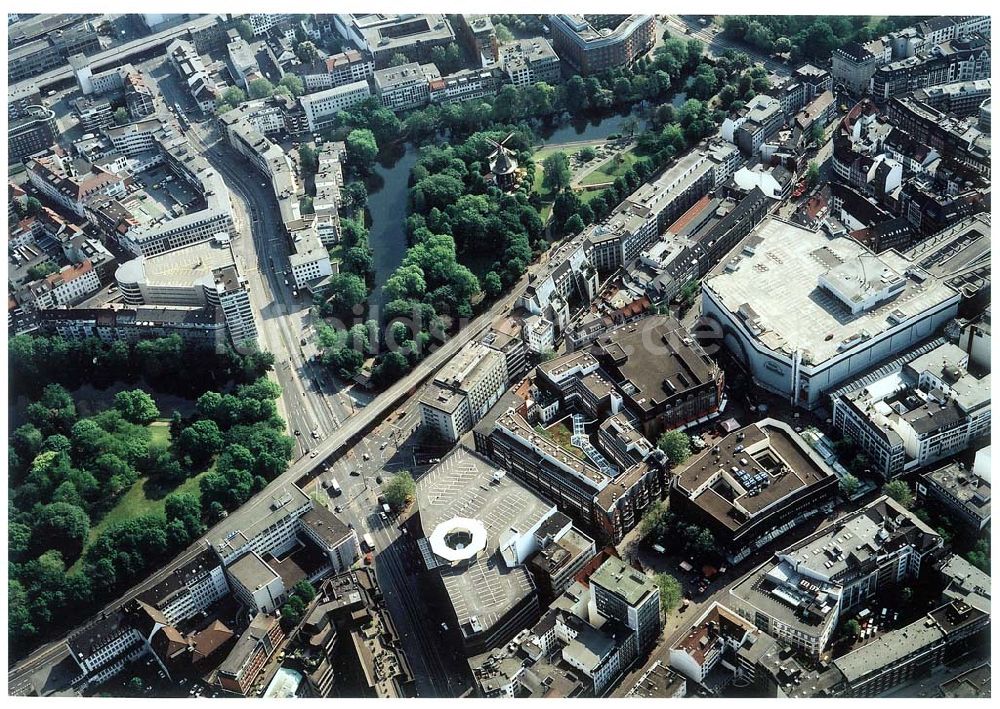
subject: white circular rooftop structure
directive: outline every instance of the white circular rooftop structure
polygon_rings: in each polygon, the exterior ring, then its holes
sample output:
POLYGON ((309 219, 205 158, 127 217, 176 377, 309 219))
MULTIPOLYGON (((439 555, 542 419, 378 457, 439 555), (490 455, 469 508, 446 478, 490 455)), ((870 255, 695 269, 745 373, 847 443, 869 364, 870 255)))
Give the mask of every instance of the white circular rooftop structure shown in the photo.
POLYGON ((473 558, 486 548, 487 538, 486 529, 480 521, 471 518, 455 517, 438 524, 429 537, 429 541, 432 552, 450 564, 455 564, 473 558))

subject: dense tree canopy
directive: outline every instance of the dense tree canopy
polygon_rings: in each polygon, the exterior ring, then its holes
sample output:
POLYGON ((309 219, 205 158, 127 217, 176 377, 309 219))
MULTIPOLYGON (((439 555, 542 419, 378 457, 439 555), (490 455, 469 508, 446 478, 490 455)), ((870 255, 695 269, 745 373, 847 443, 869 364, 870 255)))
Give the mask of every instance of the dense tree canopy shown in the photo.
POLYGON ((568 159, 564 152, 555 152, 548 156, 543 161, 543 183, 545 187, 554 192, 557 192, 569 186, 571 175, 568 159))
POLYGON ((118 392, 115 396, 115 407, 121 414, 124 419, 132 423, 143 425, 147 425, 156 419, 160 413, 153 398, 146 391, 136 390, 118 392))
POLYGON ((416 491, 416 486, 411 474, 405 471, 396 475, 387 482, 383 489, 386 500, 391 507, 398 510, 403 508, 412 499, 416 491))
POLYGON ((201 350, 184 344, 178 337, 132 344, 21 335, 8 341, 12 391, 31 400, 24 412, 26 421, 11 431, 9 453, 9 640, 17 653, 77 622, 98 605, 184 547, 204 531, 213 500, 200 500, 198 493, 166 494, 211 460, 215 451, 228 444, 254 450, 246 467, 256 488, 285 469, 293 448, 273 405, 279 389, 265 378, 255 381, 274 363, 271 354, 252 351, 246 355, 201 350), (69 389, 94 374, 94 385, 114 383, 100 377, 99 367, 112 368, 115 374, 135 381, 141 377, 175 385, 174 391, 199 393, 208 383, 233 388, 229 394, 204 393, 191 420, 174 415, 169 430, 173 445, 152 444, 148 423, 160 415, 151 396, 141 389, 127 389, 114 395, 112 407, 81 419, 69 389), (143 514, 108 524, 105 516, 139 479, 167 495, 160 513, 143 514), (100 534, 91 532, 100 523, 100 534))
POLYGON ((657 442, 657 446, 666 454, 668 459, 673 466, 677 466, 683 463, 691 454, 691 447, 690 437, 681 431, 677 430, 671 430, 662 434, 657 442))
POLYGON ((345 142, 348 156, 354 169, 362 169, 366 166, 371 166, 377 157, 379 148, 374 133, 368 129, 355 129, 348 134, 345 142))
POLYGON ((908 508, 912 506, 914 501, 914 496, 912 491, 908 484, 902 480, 894 480, 887 483, 883 486, 883 493, 887 495, 904 507, 908 508))
POLYGON ((683 597, 683 589, 679 581, 674 577, 665 573, 657 573, 653 579, 659 591, 660 597, 661 611, 664 613, 669 613, 676 609, 680 604, 683 597))
POLYGON ((34 515, 34 524, 32 528, 33 544, 41 550, 54 549, 60 552, 64 558, 75 558, 81 552, 91 525, 86 512, 78 506, 64 502, 54 502, 43 506, 34 515))
POLYGON ((872 27, 869 16, 758 15, 754 16, 732 15, 723 19, 723 30, 727 38, 744 42, 765 53, 778 52, 791 52, 793 60, 804 59, 820 61, 828 60, 834 50, 853 41, 863 42, 887 32, 914 24, 918 18, 902 16, 885 17, 872 27))

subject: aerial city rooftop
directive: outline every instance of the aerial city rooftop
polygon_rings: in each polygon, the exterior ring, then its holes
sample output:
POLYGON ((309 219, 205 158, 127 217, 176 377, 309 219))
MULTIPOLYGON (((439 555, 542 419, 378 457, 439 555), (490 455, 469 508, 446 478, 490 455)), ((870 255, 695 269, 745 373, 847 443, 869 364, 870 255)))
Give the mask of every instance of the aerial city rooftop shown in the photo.
POLYGON ((991 17, 894 16, 374 13, 8 14, 9 643, 11 696, 435 698, 709 698, 986 697, 990 696, 991 282, 991 17))

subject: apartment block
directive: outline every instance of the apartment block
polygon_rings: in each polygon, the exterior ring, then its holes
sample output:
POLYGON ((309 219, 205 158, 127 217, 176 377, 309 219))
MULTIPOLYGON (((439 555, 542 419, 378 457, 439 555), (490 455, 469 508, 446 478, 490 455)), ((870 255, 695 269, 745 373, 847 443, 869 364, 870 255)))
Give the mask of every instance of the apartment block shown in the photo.
POLYGON ((526 86, 541 82, 555 85, 561 81, 561 65, 559 57, 548 40, 543 37, 535 37, 528 39, 520 39, 500 45, 499 50, 500 65, 514 86, 526 86))
POLYGON ((560 58, 581 74, 593 74, 629 66, 653 47, 656 31, 655 18, 651 15, 600 15, 554 14, 548 16, 548 23, 551 29, 553 47, 560 58))
POLYGON ((465 346, 435 377, 432 383, 421 396, 420 403, 422 425, 444 440, 453 442, 469 431, 499 399, 507 384, 506 358, 498 351, 479 343, 472 342, 465 346))
POLYGON ((826 648, 839 621, 872 600, 893 593, 902 584, 917 578, 925 563, 932 563, 942 546, 940 535, 890 498, 884 496, 857 511, 849 513, 831 525, 800 540, 750 572, 731 588, 725 603, 741 617, 774 638, 813 658, 818 658, 826 648))
POLYGON ((893 368, 881 378, 870 382, 867 377, 832 394, 834 426, 857 443, 870 460, 873 470, 887 480, 932 463, 967 447, 972 440, 989 432, 991 417, 990 394, 990 374, 971 375, 968 370, 968 355, 955 344, 946 343, 917 356, 897 369, 893 368))
POLYGON ((374 61, 355 49, 349 49, 343 52, 331 55, 310 64, 299 64, 291 69, 302 78, 306 92, 309 93, 331 89, 340 86, 370 79, 374 72, 374 61))
POLYGON ((224 690, 243 696, 249 696, 260 673, 272 656, 284 637, 278 618, 264 613, 257 613, 244 633, 240 637, 229 654, 217 670, 218 683, 224 690))
POLYGON ((305 113, 308 126, 310 131, 316 131, 324 129, 332 123, 337 113, 366 99, 371 95, 368 83, 364 79, 302 96, 299 101, 305 113))
POLYGON ((989 524, 991 519, 991 482, 988 477, 984 477, 973 469, 967 469, 962 462, 952 462, 923 474, 917 481, 915 486, 918 496, 930 506, 935 507, 962 530, 971 536, 980 535, 989 524))
POLYGON ((55 142, 57 131, 54 112, 47 108, 33 105, 26 108, 24 113, 19 117, 9 119, 8 130, 8 159, 9 163, 19 162, 31 155, 47 150, 55 142))
POLYGON ((375 96, 379 98, 383 106, 395 111, 402 111, 425 106, 430 100, 430 83, 441 79, 441 73, 433 63, 421 64, 415 62, 407 64, 376 70, 371 81, 375 96))

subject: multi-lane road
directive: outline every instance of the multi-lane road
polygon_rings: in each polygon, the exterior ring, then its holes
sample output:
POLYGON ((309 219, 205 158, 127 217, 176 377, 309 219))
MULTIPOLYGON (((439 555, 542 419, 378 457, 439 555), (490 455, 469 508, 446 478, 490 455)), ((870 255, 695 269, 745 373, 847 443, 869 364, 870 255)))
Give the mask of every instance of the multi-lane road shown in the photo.
MULTIPOLYGON (((277 205, 269 182, 254 169, 247 169, 247 163, 221 136, 214 124, 191 121, 185 134, 192 143, 220 173, 230 190, 237 236, 232 246, 240 262, 240 270, 249 280, 250 297, 257 325, 261 348, 275 354, 276 362, 274 376, 282 389, 280 408, 289 426, 289 434, 297 431, 296 442, 299 456, 307 455, 318 440, 332 433, 354 409, 355 404, 345 399, 351 393, 337 390, 329 373, 306 357, 303 347, 311 326, 310 303, 301 297, 296 298, 289 283, 288 247, 278 215, 277 205)), ((190 102, 167 64, 164 60, 148 72, 169 106, 185 105, 190 102)))
POLYGON ((426 594, 417 579, 422 563, 415 541, 401 529, 402 518, 383 516, 379 502, 380 488, 394 475, 403 470, 414 471, 417 478, 423 468, 415 465, 415 432, 419 422, 418 402, 412 398, 347 454, 336 461, 316 479, 315 489, 329 496, 331 488, 323 484, 336 479, 342 491, 340 495, 330 497, 330 505, 346 523, 351 524, 360 536, 370 534, 376 546, 375 570, 388 609, 397 627, 404 650, 414 675, 416 694, 423 697, 459 696, 471 688, 463 659, 456 654, 457 644, 449 641, 434 607, 436 600, 432 594, 426 594))

